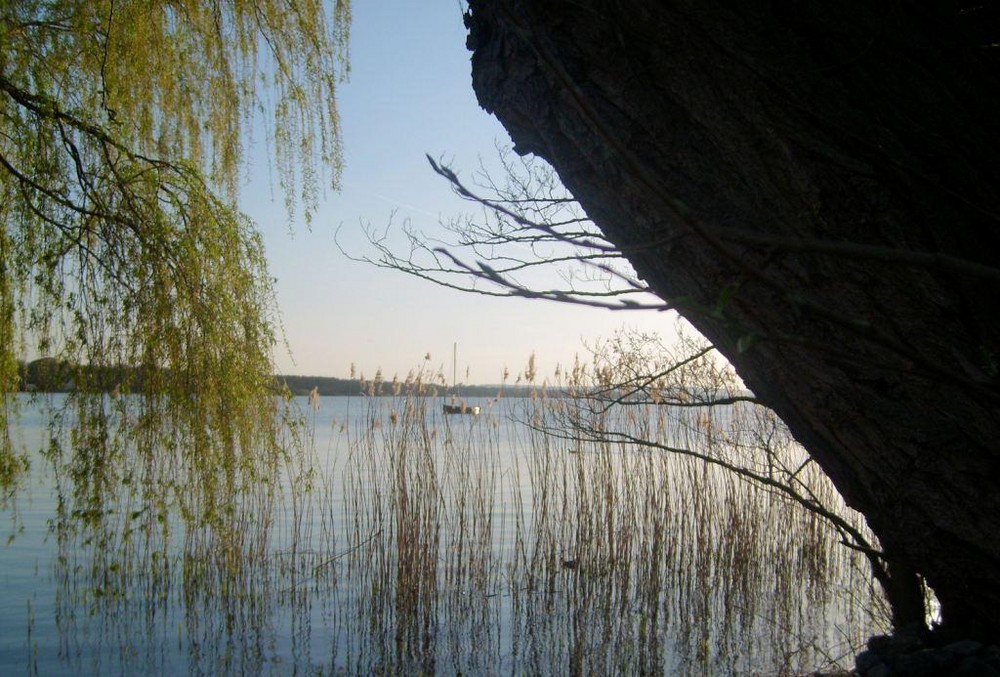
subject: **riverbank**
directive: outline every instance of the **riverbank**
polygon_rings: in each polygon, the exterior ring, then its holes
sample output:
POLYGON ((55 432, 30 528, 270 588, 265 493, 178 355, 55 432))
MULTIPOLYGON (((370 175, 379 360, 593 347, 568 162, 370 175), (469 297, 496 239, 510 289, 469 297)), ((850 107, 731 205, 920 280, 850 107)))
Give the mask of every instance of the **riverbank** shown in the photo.
POLYGON ((867 643, 867 649, 856 656, 854 673, 865 677, 914 676, 925 676, 981 677, 1000 676, 1000 647, 969 639, 955 639, 933 631, 922 630, 913 632, 899 632, 894 635, 880 635, 870 638, 867 643))

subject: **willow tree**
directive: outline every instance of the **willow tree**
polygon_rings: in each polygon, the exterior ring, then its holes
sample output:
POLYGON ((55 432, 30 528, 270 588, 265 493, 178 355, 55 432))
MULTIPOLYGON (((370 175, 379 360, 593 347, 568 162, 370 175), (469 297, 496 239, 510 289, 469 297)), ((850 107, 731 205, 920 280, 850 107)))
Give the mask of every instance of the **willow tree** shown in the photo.
MULTIPOLYGON (((263 119, 290 209, 312 213, 321 180, 338 181, 341 160, 335 90, 347 73, 348 2, 287 4, 271 0, 150 2, 28 0, 5 4, 0 11, 0 383, 4 399, 0 480, 10 482, 19 465, 9 442, 10 393, 17 388, 17 356, 33 352, 73 365, 73 388, 80 396, 105 390, 142 392, 140 410, 122 419, 132 439, 184 449, 201 464, 231 463, 273 439, 271 404, 266 397, 276 336, 273 297, 260 237, 253 224, 234 207, 251 122, 263 119)), ((81 453, 107 448, 107 435, 78 434, 73 438, 81 453)), ((105 405, 91 397, 87 426, 100 428, 105 405)))

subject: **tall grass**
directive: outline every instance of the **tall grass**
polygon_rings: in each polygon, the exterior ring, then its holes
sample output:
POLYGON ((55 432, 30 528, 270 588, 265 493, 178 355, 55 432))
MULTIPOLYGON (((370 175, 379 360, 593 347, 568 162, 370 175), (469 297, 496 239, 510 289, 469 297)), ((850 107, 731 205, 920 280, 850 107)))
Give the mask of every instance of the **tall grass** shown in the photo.
MULTIPOLYGON (((799 671, 848 662, 865 637, 882 627, 864 559, 839 544, 839 532, 816 513, 700 459, 614 441, 551 436, 527 427, 506 427, 491 413, 479 419, 442 417, 424 400, 407 399, 389 405, 402 413, 362 430, 351 446, 352 462, 344 467, 344 514, 351 550, 340 584, 356 592, 367 623, 346 634, 365 644, 355 654, 368 656, 363 669, 397 671, 606 672, 799 671)), ((665 417, 647 409, 642 412, 606 413, 604 424, 655 439, 681 435, 692 449, 734 444, 733 433, 718 423, 713 435, 694 433, 690 414, 665 417)), ((547 419, 564 417, 567 400, 534 399, 521 414, 541 429, 547 419)), ((799 477, 817 499, 846 513, 829 484, 809 465, 799 477)), ((803 454, 787 440, 785 453, 803 454)), ((730 424, 746 422, 731 411, 730 424)))
POLYGON ((224 476, 215 484, 186 473, 178 455, 134 456, 124 447, 108 463, 81 467, 79 459, 52 458, 59 509, 51 525, 57 545, 54 571, 62 657, 73 669, 412 674, 501 673, 795 673, 847 664, 867 636, 885 628, 864 558, 839 544, 840 534, 825 518, 765 486, 746 482, 709 460, 737 457, 754 468, 797 467, 802 489, 864 530, 795 444, 751 405, 706 411, 650 405, 594 408, 572 398, 547 396, 491 403, 480 417, 441 415, 438 399, 422 395, 418 380, 393 394, 355 399, 349 419, 325 420, 321 409, 289 410, 288 447, 299 449, 252 473, 254 481, 224 476), (668 450, 683 447, 697 453, 683 456, 668 450), (221 502, 219 486, 233 488, 221 502))

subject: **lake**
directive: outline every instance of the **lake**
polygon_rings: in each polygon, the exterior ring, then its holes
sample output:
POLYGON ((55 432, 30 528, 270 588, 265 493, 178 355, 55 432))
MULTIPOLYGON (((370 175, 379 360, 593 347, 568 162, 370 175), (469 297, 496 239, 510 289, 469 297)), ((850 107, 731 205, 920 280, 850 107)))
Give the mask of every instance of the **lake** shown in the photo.
MULTIPOLYGON (((753 465, 762 440, 760 414, 733 410, 711 414, 619 406, 590 419, 589 429, 623 434, 601 444, 565 427, 582 414, 568 399, 479 400, 480 416, 443 415, 440 398, 333 397, 292 402, 304 422, 285 438, 290 449, 297 434, 300 447, 245 474, 196 475, 178 450, 141 458, 123 447, 105 459, 50 451, 43 406, 23 398, 18 436, 32 462, 23 486, 0 510, 6 531, 0 569, 0 674, 564 674, 801 672, 850 664, 866 637, 885 630, 884 607, 860 555, 838 544, 838 533, 817 516, 698 459, 630 443, 631 436, 753 465), (562 432, 558 437, 541 433, 546 426, 562 432)), ((806 478, 815 496, 846 511, 816 470, 806 463, 796 477, 806 478)), ((801 451, 789 440, 780 449, 786 464, 800 463, 801 451)))

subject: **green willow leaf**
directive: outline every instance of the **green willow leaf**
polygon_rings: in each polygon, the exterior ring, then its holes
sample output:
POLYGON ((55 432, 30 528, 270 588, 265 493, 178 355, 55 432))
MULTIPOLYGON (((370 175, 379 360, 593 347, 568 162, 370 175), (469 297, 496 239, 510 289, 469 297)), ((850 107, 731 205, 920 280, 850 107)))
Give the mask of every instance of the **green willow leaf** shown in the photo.
POLYGON ((59 370, 57 386, 71 388, 72 449, 81 464, 82 490, 99 496, 101 482, 122 479, 102 474, 124 445, 152 454, 176 453, 178 474, 201 473, 220 481, 212 501, 224 502, 226 492, 266 475, 280 449, 271 380, 277 309, 259 232, 233 205, 253 118, 265 114, 281 183, 289 196, 305 195, 301 208, 308 220, 323 176, 337 186, 341 163, 335 86, 347 76, 346 49, 351 11, 347 2, 289 4, 275 0, 240 1, 27 0, 0 7, 0 335, 0 381, 4 410, 0 418, 0 488, 12 487, 23 463, 11 445, 10 428, 20 376, 17 358, 28 353, 52 357, 59 370))

